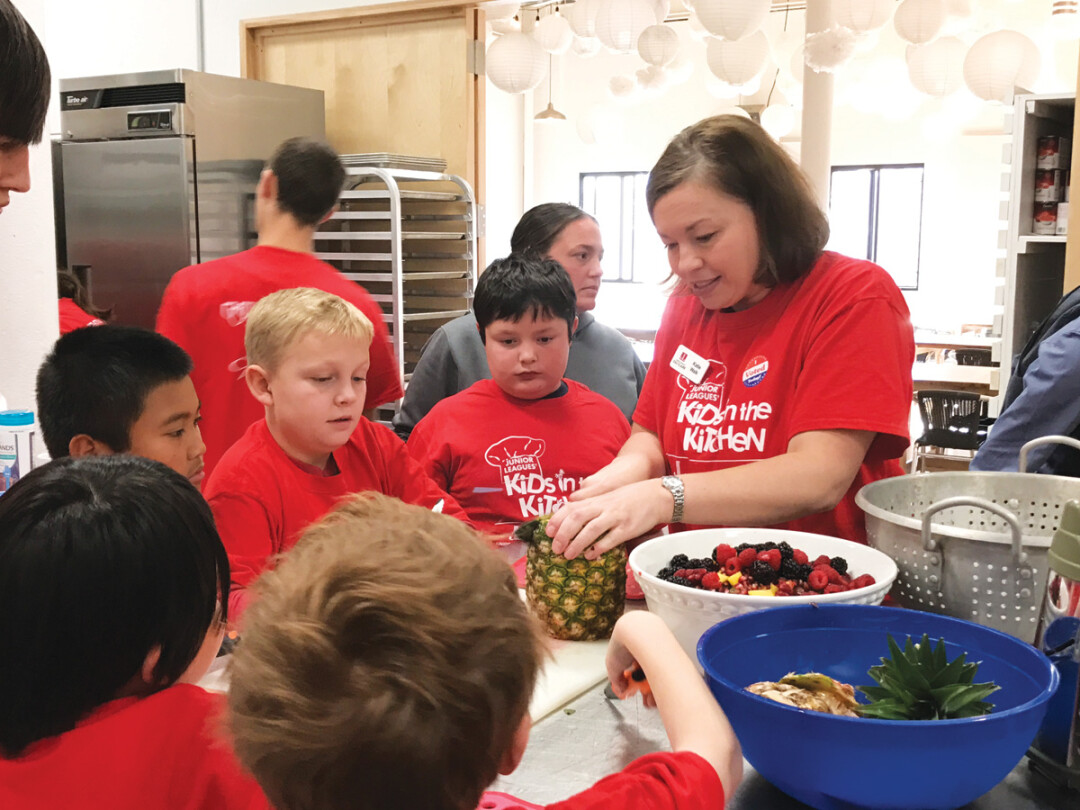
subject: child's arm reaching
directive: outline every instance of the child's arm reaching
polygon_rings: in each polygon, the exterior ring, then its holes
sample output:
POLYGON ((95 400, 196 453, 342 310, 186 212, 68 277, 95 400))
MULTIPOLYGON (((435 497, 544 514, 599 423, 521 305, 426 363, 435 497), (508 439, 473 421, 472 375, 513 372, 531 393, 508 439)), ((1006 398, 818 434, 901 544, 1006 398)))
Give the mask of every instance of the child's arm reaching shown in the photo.
POLYGON ((633 611, 620 618, 615 627, 607 653, 607 670, 615 693, 622 698, 630 686, 626 673, 636 665, 644 671, 651 689, 642 693, 644 704, 658 708, 672 748, 675 752, 688 751, 698 754, 712 765, 720 779, 727 797, 733 794, 742 777, 741 747, 726 717, 695 667, 661 619, 645 611, 633 611))

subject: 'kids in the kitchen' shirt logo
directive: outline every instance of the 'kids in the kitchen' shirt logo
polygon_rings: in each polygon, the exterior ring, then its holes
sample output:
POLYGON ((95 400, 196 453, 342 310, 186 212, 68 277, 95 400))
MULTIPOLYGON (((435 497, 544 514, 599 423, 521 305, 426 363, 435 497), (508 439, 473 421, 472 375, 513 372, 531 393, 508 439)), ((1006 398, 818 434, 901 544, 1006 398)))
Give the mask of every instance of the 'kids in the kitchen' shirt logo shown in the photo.
POLYGON ((565 475, 561 470, 554 476, 545 476, 539 461, 547 446, 543 440, 524 436, 508 436, 492 444, 485 452, 485 459, 488 464, 499 469, 502 487, 506 495, 511 498, 516 497, 522 518, 530 518, 553 512, 566 503, 568 496, 580 486, 581 479, 565 475))
MULTIPOLYGON (((747 401, 737 404, 727 404, 727 366, 718 360, 709 360, 708 371, 700 383, 694 383, 683 375, 677 375, 677 383, 683 391, 676 415, 676 424, 683 426, 681 449, 690 459, 720 453, 743 453, 753 450, 763 453, 766 439, 766 426, 752 423, 767 421, 772 415, 771 403, 747 401)), ((769 364, 764 358, 760 358, 764 367, 758 372, 763 378, 769 364)), ((746 371, 758 367, 752 360, 746 371)), ((744 372, 743 381, 748 380, 744 372)))
POLYGON ((748 363, 742 375, 743 384, 747 387, 753 387, 759 384, 765 377, 769 367, 769 361, 763 356, 758 355, 752 358, 748 363))

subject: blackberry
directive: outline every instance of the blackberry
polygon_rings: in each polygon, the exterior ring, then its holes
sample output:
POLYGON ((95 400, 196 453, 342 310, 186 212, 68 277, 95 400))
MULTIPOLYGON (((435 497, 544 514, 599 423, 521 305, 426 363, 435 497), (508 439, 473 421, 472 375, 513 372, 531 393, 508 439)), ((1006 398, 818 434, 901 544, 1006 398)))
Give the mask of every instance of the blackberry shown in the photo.
POLYGON ((778 580, 778 575, 767 562, 760 560, 755 560, 746 570, 747 574, 761 587, 767 587, 778 580))
POLYGON ((659 571, 657 575, 661 580, 670 581, 671 577, 673 576, 676 569, 672 567, 668 566, 663 568, 659 571))
POLYGON ((794 550, 790 544, 785 541, 778 544, 778 548, 780 551, 782 560, 786 560, 793 559, 793 554, 794 550))
POLYGON ((759 552, 764 551, 775 550, 779 548, 778 544, 772 541, 768 541, 756 545, 755 547, 759 552))
POLYGON ((799 580, 801 577, 803 566, 798 563, 792 558, 782 558, 778 573, 781 578, 795 580, 799 580))
POLYGON ((848 563, 845 558, 837 556, 830 559, 830 565, 841 575, 845 575, 848 570, 848 563))
POLYGON ((715 572, 719 570, 719 566, 714 559, 708 558, 693 559, 693 558, 688 561, 687 568, 692 569, 696 569, 701 568, 707 571, 715 572))
POLYGON ((689 557, 685 554, 676 554, 671 558, 670 565, 673 569, 688 568, 689 566, 689 557))
POLYGON ((736 554, 740 554, 746 549, 751 548, 755 548, 757 551, 756 547, 748 543, 742 543, 735 547, 736 554))
POLYGON ((813 570, 813 567, 810 563, 799 565, 799 575, 797 579, 805 582, 813 570))
POLYGON ((696 584, 685 578, 681 577, 673 576, 670 581, 674 584, 681 585, 685 587, 694 588, 699 588, 700 584, 696 584))

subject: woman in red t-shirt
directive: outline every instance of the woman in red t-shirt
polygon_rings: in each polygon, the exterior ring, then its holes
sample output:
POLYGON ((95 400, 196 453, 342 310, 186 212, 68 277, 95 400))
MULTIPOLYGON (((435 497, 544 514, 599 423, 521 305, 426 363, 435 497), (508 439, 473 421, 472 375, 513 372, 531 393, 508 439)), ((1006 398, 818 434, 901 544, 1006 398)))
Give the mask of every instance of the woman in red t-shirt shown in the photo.
POLYGON ((676 285, 657 334, 655 352, 635 414, 632 434, 613 463, 591 477, 549 524, 556 551, 591 557, 662 524, 772 526, 822 533, 865 542, 865 529, 853 496, 863 484, 902 472, 898 459, 908 445, 907 423, 912 395, 913 332, 906 303, 890 276, 877 265, 824 251, 830 228, 805 177, 782 148, 751 120, 729 115, 708 118, 684 130, 671 142, 651 172, 645 196, 654 224, 665 246, 676 285))

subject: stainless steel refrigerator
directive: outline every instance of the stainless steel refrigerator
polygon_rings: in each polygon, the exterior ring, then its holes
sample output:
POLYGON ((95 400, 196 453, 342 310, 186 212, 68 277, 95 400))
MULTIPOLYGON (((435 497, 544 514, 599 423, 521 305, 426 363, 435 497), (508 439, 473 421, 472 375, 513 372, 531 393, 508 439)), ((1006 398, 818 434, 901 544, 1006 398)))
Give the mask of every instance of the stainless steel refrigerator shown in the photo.
POLYGON ((277 145, 291 136, 324 136, 324 93, 320 91, 180 69, 60 81, 61 137, 54 144, 54 179, 59 262, 83 279, 98 307, 113 307, 113 321, 152 327, 161 296, 171 276, 182 267, 244 250, 254 244, 253 199, 260 170, 277 145))

